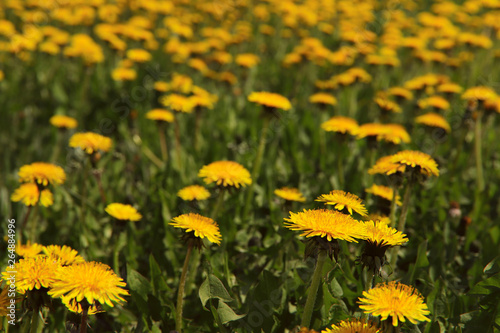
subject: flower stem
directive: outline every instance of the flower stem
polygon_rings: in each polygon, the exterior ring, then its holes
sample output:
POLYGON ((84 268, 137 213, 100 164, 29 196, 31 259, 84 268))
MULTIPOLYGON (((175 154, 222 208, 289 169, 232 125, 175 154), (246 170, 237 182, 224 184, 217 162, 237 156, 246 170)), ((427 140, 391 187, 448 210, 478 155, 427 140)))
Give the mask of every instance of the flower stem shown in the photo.
POLYGON ((37 239, 36 240, 38 225, 38 216, 39 204, 38 202, 34 208, 34 212, 31 221, 31 225, 30 236, 29 238, 32 243, 36 243, 37 239))
POLYGON ((177 116, 174 121, 175 123, 175 137, 176 147, 177 161, 179 172, 183 173, 182 167, 181 154, 180 132, 180 127, 178 119, 177 120, 177 116))
POLYGON ((188 245, 188 248, 181 275, 177 299, 176 312, 176 332, 181 333, 182 331, 182 321, 183 303, 184 291, 186 280, 189 262, 192 252, 194 245, 191 240, 188 245))
POLYGON ((271 117, 268 115, 264 115, 264 122, 263 124, 256 157, 253 166, 251 176, 252 182, 249 186, 246 196, 245 204, 243 212, 243 217, 247 217, 249 209, 254 190, 254 186, 257 181, 259 174, 265 149, 265 145, 269 128, 271 117))
POLYGON ((80 329, 80 333, 86 333, 87 331, 88 312, 88 306, 84 306, 82 307, 83 309, 81 322, 80 329))
POLYGON ((22 243, 22 234, 26 228, 27 222, 29 219, 30 214, 32 210, 32 206, 27 206, 27 211, 25 216, 21 225, 21 232, 19 238, 19 242, 22 243))
POLYGON ((30 332, 31 333, 38 333, 40 325, 40 316, 39 309, 38 307, 34 309, 33 310, 33 314, 31 319, 30 332))
POLYGON ((485 184, 484 183, 483 173, 482 156, 482 119, 483 113, 479 109, 477 116, 475 124, 475 149, 476 169, 477 191, 482 192, 484 189, 485 184))
POLYGON ((219 212, 223 206, 224 199, 225 193, 226 192, 224 188, 221 187, 219 190, 218 196, 216 200, 215 204, 211 212, 210 216, 212 219, 216 219, 219 212))
POLYGON ((397 197, 398 193, 398 189, 397 186, 393 186, 392 188, 393 192, 393 196, 391 201, 390 212, 390 226, 393 227, 395 226, 395 222, 396 206, 397 197))
POLYGON ((196 108, 195 113, 195 128, 194 147, 196 152, 199 152, 200 148, 201 138, 201 127, 202 113, 202 109, 200 108, 196 108))
POLYGON ((326 251, 322 251, 319 252, 314 273, 308 295, 303 314, 301 323, 301 327, 309 327, 311 320, 317 295, 318 288, 321 281, 322 275, 322 269, 327 257, 326 251))
MULTIPOLYGON (((398 224, 397 230, 403 232, 405 227, 407 214, 411 193, 411 189, 413 184, 413 180, 409 178, 406 188, 404 196, 403 205, 401 210, 401 214, 399 219, 398 224)), ((395 266, 397 261, 397 256, 398 250, 395 246, 392 250, 391 262, 390 263, 391 267, 394 269, 395 266)))
POLYGON ((165 128, 161 122, 158 122, 158 128, 160 143, 161 152, 163 161, 166 164, 168 161, 168 151, 166 137, 165 132, 165 128))
POLYGON ((102 170, 98 170, 96 169, 92 172, 97 182, 102 203, 103 203, 105 206, 107 201, 104 189, 102 183, 102 170))

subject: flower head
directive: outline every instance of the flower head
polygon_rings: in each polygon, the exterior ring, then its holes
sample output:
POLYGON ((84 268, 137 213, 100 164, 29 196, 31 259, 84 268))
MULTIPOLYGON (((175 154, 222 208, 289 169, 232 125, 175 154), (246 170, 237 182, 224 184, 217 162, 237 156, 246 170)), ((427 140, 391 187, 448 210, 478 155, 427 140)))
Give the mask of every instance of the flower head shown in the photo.
POLYGON ((353 318, 349 320, 344 320, 337 324, 332 325, 331 328, 327 328, 320 333, 377 333, 382 332, 376 325, 370 322, 366 322, 363 320, 353 318))
POLYGON ((118 81, 131 81, 135 80, 137 76, 137 71, 136 73, 135 69, 122 67, 118 67, 113 70, 111 75, 112 75, 113 80, 118 81))
POLYGON ((56 165, 48 163, 40 162, 36 162, 31 164, 22 166, 18 173, 20 182, 27 182, 40 184, 46 187, 49 183, 52 184, 56 184, 58 185, 63 184, 66 179, 66 175, 63 169, 56 165))
POLYGON ((240 54, 236 56, 235 62, 240 66, 250 68, 256 66, 260 61, 260 57, 254 54, 247 53, 245 54, 240 54))
POLYGON ((408 242, 406 235, 399 231, 394 228, 390 227, 384 223, 378 223, 373 221, 364 222, 365 232, 365 240, 369 243, 384 246, 396 246, 401 245, 408 242))
POLYGON ((432 176, 430 175, 438 176, 439 172, 436 161, 428 155, 422 152, 405 150, 392 155, 380 158, 372 168, 367 171, 371 174, 382 173, 382 174, 391 175, 399 172, 403 173, 407 171, 412 172, 420 173, 426 176, 432 176))
POLYGON ((449 124, 444 117, 436 113, 429 113, 422 115, 415 118, 415 122, 421 124, 436 128, 440 128, 444 130, 449 133, 451 130, 451 128, 449 124))
POLYGON ((191 201, 195 200, 199 201, 208 199, 210 197, 210 193, 205 187, 198 185, 191 185, 186 187, 185 187, 178 191, 177 196, 186 201, 191 201))
POLYGON ((221 242, 221 236, 218 225, 213 219, 194 213, 187 213, 173 218, 171 223, 168 224, 178 228, 186 229, 186 232, 193 232, 195 237, 204 238, 206 237, 210 242, 215 243, 219 245, 221 242))
POLYGON ((15 274, 15 283, 17 291, 22 294, 29 290, 45 288, 50 288, 55 280, 55 273, 59 267, 58 263, 45 256, 38 256, 34 257, 21 259, 16 263, 12 273, 8 271, 2 273, 4 279, 10 285, 8 278, 13 274, 15 274))
POLYGON ((160 103, 165 106, 171 108, 172 110, 187 113, 191 113, 195 106, 193 100, 188 97, 178 94, 169 94, 160 98, 160 103))
POLYGON ((113 307, 116 302, 120 303, 126 301, 121 297, 129 294, 124 288, 127 284, 109 268, 111 267, 104 264, 96 262, 84 262, 68 266, 62 267, 53 274, 55 279, 48 294, 54 297, 60 297, 64 296, 77 302, 81 302, 85 298, 91 306, 96 304, 95 302, 102 304, 106 304, 113 307))
MULTIPOLYGON (((83 313, 83 309, 81 304, 75 300, 77 299, 65 296, 61 296, 61 300, 64 305, 66 306, 69 311, 80 314, 83 313)), ((92 315, 103 311, 100 305, 101 304, 95 304, 95 303, 90 305, 87 311, 88 315, 92 315)))
POLYGON ((425 316, 430 313, 420 294, 412 287, 393 281, 386 284, 380 284, 368 291, 363 291, 363 298, 359 298, 360 308, 364 311, 375 316, 381 316, 381 320, 386 320, 391 315, 392 321, 393 326, 398 326, 398 321, 405 322, 407 318, 413 325, 420 321, 431 321, 425 316))
POLYGON ((302 212, 296 213, 290 212, 290 217, 285 219, 285 227, 286 227, 292 230, 303 231, 302 236, 311 237, 317 236, 326 237, 328 241, 335 239, 342 239, 351 242, 357 242, 356 238, 364 238, 364 231, 363 226, 361 223, 349 216, 336 211, 324 209, 306 210, 302 212))
POLYGON ((78 123, 77 122, 74 118, 62 115, 54 115, 49 120, 52 125, 59 128, 64 128, 69 129, 76 128, 78 123))
POLYGON ((267 92, 252 92, 248 97, 248 101, 257 103, 266 107, 278 109, 287 110, 291 109, 291 104, 289 100, 285 97, 279 94, 267 92))
POLYGON ((351 135, 356 135, 359 128, 358 123, 354 119, 347 117, 340 116, 336 116, 331 118, 327 121, 321 124, 321 128, 326 131, 330 131, 345 134, 347 133, 351 135))
POLYGON ((274 194, 286 200, 291 201, 305 202, 306 200, 302 193, 296 188, 283 187, 274 191, 274 194))
POLYGON ((138 221, 143 217, 135 208, 130 205, 118 203, 110 203, 105 209, 106 212, 113 217, 119 220, 130 221, 138 221))
POLYGON ((335 209, 340 211, 345 208, 352 216, 353 210, 362 216, 366 216, 368 212, 367 211, 361 199, 357 196, 353 194, 344 191, 338 190, 334 190, 327 194, 324 194, 317 198, 316 201, 324 202, 327 205, 333 205, 335 209))
POLYGON ((169 122, 170 123, 174 121, 174 117, 173 113, 167 110, 161 109, 154 109, 146 113, 146 118, 148 119, 165 122, 169 122))
POLYGON ((495 99, 496 95, 495 91, 492 88, 484 86, 476 86, 478 87, 473 87, 466 90, 462 95, 462 99, 469 100, 474 100, 483 101, 491 99, 495 99))
MULTIPOLYGON (((394 194, 394 190, 386 186, 373 184, 370 188, 366 188, 365 192, 373 194, 388 201, 392 201, 394 194)), ((402 204, 400 199, 401 199, 399 195, 397 195, 396 200, 396 205, 401 206, 402 204)))
POLYGON ((237 162, 229 161, 217 161, 202 167, 199 172, 197 176, 204 178, 205 183, 208 184, 215 182, 217 185, 221 185, 225 187, 229 186, 233 186, 237 188, 251 184, 252 180, 249 171, 237 162))
POLYGON ((16 247, 16 253, 20 256, 24 258, 35 257, 39 255, 42 251, 44 247, 40 244, 35 243, 31 244, 32 243, 28 240, 26 244, 17 244, 16 247))
POLYGON ((61 266, 65 266, 70 265, 77 263, 84 262, 84 258, 79 255, 77 251, 68 246, 64 245, 62 247, 58 245, 50 245, 48 246, 44 246, 42 251, 48 258, 59 263, 61 266))
POLYGON ((40 191, 37 185, 33 183, 24 183, 26 184, 21 184, 19 188, 17 188, 11 196, 11 200, 14 202, 18 202, 20 201, 27 206, 33 206, 39 204, 45 207, 51 206, 53 203, 53 197, 52 193, 49 189, 45 189, 40 192, 40 191))
POLYGON ((320 92, 322 93, 317 93, 312 95, 308 98, 310 103, 326 105, 331 105, 333 106, 337 104, 337 100, 333 95, 326 93, 324 93, 320 92))
POLYGON ((104 152, 108 152, 112 146, 112 142, 110 138, 91 132, 87 132, 83 133, 77 133, 73 135, 70 139, 69 146, 75 148, 80 148, 88 154, 92 154, 100 150, 104 152))

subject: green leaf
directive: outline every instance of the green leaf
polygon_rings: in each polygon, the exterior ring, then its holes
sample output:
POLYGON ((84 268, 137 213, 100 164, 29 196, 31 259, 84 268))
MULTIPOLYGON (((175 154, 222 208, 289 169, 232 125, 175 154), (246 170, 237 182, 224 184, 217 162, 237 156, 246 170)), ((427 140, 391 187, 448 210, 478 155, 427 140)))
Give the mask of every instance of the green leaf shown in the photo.
POLYGON ((170 287, 169 287, 164 279, 164 275, 161 270, 153 255, 150 253, 149 259, 151 282, 153 291, 153 295, 161 298, 162 295, 166 293, 170 294, 172 291, 170 287))
POLYGON ((141 296, 143 300, 147 300, 147 296, 151 291, 151 285, 147 279, 139 273, 132 269, 127 263, 127 285, 129 286, 130 290, 134 291, 141 296))
POLYGON ((221 281, 214 275, 210 274, 200 287, 199 292, 199 296, 203 306, 205 306, 208 300, 212 298, 217 298, 222 301, 228 302, 232 301, 232 299, 228 292, 221 281))
POLYGON ((235 321, 240 319, 246 316, 246 314, 240 315, 236 314, 232 308, 222 301, 219 301, 217 312, 223 324, 225 324, 231 321, 235 321))
POLYGON ((498 289, 496 290, 500 289, 500 273, 497 273, 489 278, 476 284, 469 292, 468 294, 471 295, 484 295, 491 294, 493 290, 498 289))
POLYGON ((333 278, 330 285, 331 286, 331 290, 330 290, 333 296, 339 298, 343 296, 343 290, 342 288, 336 279, 337 278, 333 278))

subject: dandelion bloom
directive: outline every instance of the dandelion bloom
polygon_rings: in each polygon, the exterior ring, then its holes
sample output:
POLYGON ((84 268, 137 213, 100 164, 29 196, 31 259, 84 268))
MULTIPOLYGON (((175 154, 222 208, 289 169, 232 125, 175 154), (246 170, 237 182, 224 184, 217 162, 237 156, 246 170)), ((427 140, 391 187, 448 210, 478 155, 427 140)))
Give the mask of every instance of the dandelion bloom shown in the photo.
POLYGON ((221 185, 225 187, 230 186, 234 186, 237 188, 241 186, 251 185, 252 181, 251 176, 248 170, 238 163, 231 161, 216 161, 218 162, 213 162, 208 165, 202 167, 199 172, 197 176, 204 178, 205 183, 208 184, 215 182, 217 185, 221 185))
POLYGON ((394 144, 401 144, 402 142, 407 143, 412 142, 409 134, 403 126, 398 124, 385 124, 384 127, 385 130, 377 136, 377 140, 383 140, 387 142, 390 142, 394 144))
POLYGON ((185 187, 178 191, 177 196, 186 201, 191 201, 195 200, 199 201, 208 199, 210 197, 210 193, 205 187, 198 185, 193 185, 185 187))
POLYGON ((205 237, 211 242, 220 245, 222 238, 217 223, 213 219, 194 213, 187 213, 173 218, 171 223, 168 224, 178 228, 186 229, 186 232, 194 232, 194 237, 205 238, 205 237))
POLYGON ((380 223, 372 221, 368 221, 363 223, 365 228, 365 239, 368 243, 376 245, 389 246, 394 246, 401 245, 408 242, 406 235, 399 231, 394 228, 390 227, 384 223, 380 223))
POLYGON ((389 95, 404 99, 409 100, 413 99, 413 93, 408 89, 401 87, 391 87, 393 88, 389 88, 387 92, 388 92, 389 95))
POLYGON ((297 231, 304 231, 300 236, 312 237, 316 236, 327 237, 328 242, 334 239, 340 239, 352 242, 357 242, 357 238, 364 238, 364 229, 362 224, 348 215, 343 214, 337 211, 323 209, 305 210, 302 212, 296 213, 290 212, 290 217, 285 219, 285 227, 297 231))
POLYGON ((349 320, 344 320, 337 324, 332 325, 331 328, 327 328, 320 333, 354 333, 352 332, 361 333, 379 333, 383 332, 375 324, 354 318, 349 320))
MULTIPOLYGON (((69 297, 65 296, 61 296, 61 300, 68 310, 72 312, 81 314, 83 311, 82 305, 74 298, 69 297)), ((91 304, 88 309, 87 312, 88 315, 93 315, 97 313, 102 312, 100 304, 91 304)))
POLYGON ((31 244, 32 243, 28 240, 26 244, 19 244, 19 242, 16 246, 16 253, 20 256, 24 258, 33 257, 35 257, 41 253, 43 249, 43 245, 35 243, 31 244))
MULTIPOLYGON (((394 190, 386 186, 373 184, 370 188, 365 189, 365 192, 373 194, 388 201, 392 201, 394 194, 394 190)), ((401 200, 400 201, 401 198, 398 194, 396 197, 396 203, 399 207, 400 206, 402 205, 401 200)))
POLYGON ((76 128, 78 124, 76 119, 67 116, 61 115, 54 115, 49 120, 52 125, 59 128, 64 128, 69 129, 76 128))
POLYGON ((367 171, 371 174, 379 173, 389 175, 399 172, 404 173, 405 171, 416 172, 420 173, 426 176, 432 176, 430 175, 438 176, 439 172, 436 161, 429 156, 429 155, 422 152, 416 151, 405 150, 392 155, 380 158, 372 168, 367 171))
POLYGON ((142 216, 135 208, 130 205, 118 203, 110 203, 105 209, 106 212, 113 217, 119 220, 128 221, 136 221, 141 220, 142 216))
POLYGON ((316 201, 324 202, 327 205, 333 205, 335 209, 341 211, 345 208, 352 216, 353 210, 362 216, 366 216, 368 212, 361 199, 357 196, 353 194, 340 190, 334 190, 327 194, 324 194, 317 198, 316 201))
POLYGON ((437 87, 437 91, 440 92, 450 94, 455 93, 457 94, 462 92, 463 90, 463 88, 459 85, 454 83, 448 82, 450 83, 444 83, 442 84, 437 87))
POLYGON ((104 264, 96 262, 84 262, 81 263, 63 267, 53 273, 55 280, 48 294, 53 297, 60 297, 64 296, 68 298, 73 299, 77 302, 82 302, 84 297, 91 306, 96 304, 96 301, 101 304, 105 303, 113 308, 115 302, 121 303, 125 301, 122 296, 128 296, 128 291, 122 288, 126 286, 126 283, 110 269, 110 267, 104 264))
POLYGON ((56 271, 60 267, 59 264, 44 256, 38 256, 34 257, 21 259, 16 263, 12 272, 7 271, 2 273, 3 278, 10 285, 8 278, 13 274, 15 275, 15 285, 17 290, 20 294, 24 294, 27 291, 35 289, 48 288, 52 287, 53 282, 56 280, 55 275, 56 271))
POLYGON ((194 106, 193 101, 189 98, 185 96, 177 94, 169 94, 171 95, 162 96, 160 99, 160 103, 165 106, 171 108, 172 110, 187 113, 191 113, 193 110, 194 106))
POLYGON ((401 107, 396 103, 386 98, 378 97, 377 96, 374 100, 380 109, 386 112, 401 113, 402 111, 401 107))
POLYGON ((429 113, 422 115, 415 118, 415 122, 419 124, 423 124, 427 126, 438 128, 440 128, 444 130, 449 133, 451 130, 451 128, 449 124, 444 117, 436 113, 429 113))
POLYGON ((405 285, 398 282, 393 281, 386 284, 380 284, 368 291, 363 291, 364 298, 359 298, 360 307, 365 312, 377 316, 381 316, 381 320, 386 320, 390 315, 392 318, 392 324, 394 327, 398 326, 398 321, 405 322, 407 318, 413 325, 420 321, 430 321, 430 318, 424 317, 430 313, 422 297, 417 290, 410 286, 405 285))
POLYGON ((245 54, 240 54, 236 56, 235 62, 240 66, 250 68, 256 66, 260 61, 260 57, 254 54, 247 53, 245 54))
POLYGON ((291 104, 289 100, 285 97, 279 94, 267 92, 252 92, 248 97, 248 101, 257 103, 266 107, 287 110, 291 109, 291 104))
POLYGON ((44 246, 42 250, 45 255, 50 259, 57 262, 63 266, 71 265, 76 263, 85 262, 84 258, 79 255, 77 251, 66 245, 61 246, 57 245, 50 245, 48 246, 44 246))
POLYGON ((76 133, 71 137, 69 142, 69 146, 75 148, 80 148, 88 154, 92 154, 99 150, 105 152, 109 151, 112 145, 112 142, 110 138, 91 132, 87 132, 83 133, 76 133))
POLYGON ((126 54, 128 59, 129 59, 135 62, 140 63, 146 62, 151 60, 152 56, 151 55, 148 51, 141 49, 129 49, 126 54))
POLYGON ((309 101, 310 103, 326 105, 331 105, 333 106, 337 104, 337 100, 333 95, 326 93, 318 93, 314 94, 309 97, 309 101))
POLYGON ((428 107, 432 107, 436 109, 443 110, 448 110, 450 107, 450 103, 444 98, 440 96, 430 96, 430 97, 423 99, 419 100, 418 103, 419 108, 424 109, 428 107))
POLYGON ((172 123, 174 120, 174 114, 171 112, 167 110, 161 109, 154 109, 146 113, 146 118, 148 119, 172 123))
POLYGON ((292 201, 305 202, 306 200, 302 193, 296 188, 283 187, 274 191, 274 194, 286 200, 292 201))
POLYGON ((22 166, 18 173, 20 182, 27 182, 40 184, 46 187, 49 183, 59 185, 63 184, 66 179, 66 175, 63 169, 56 165, 48 163, 40 162, 36 162, 31 164, 22 166))
POLYGON ((354 119, 347 117, 340 116, 336 116, 331 118, 327 121, 321 124, 321 128, 326 131, 330 131, 345 134, 347 133, 351 135, 356 135, 359 128, 358 123, 354 119))
POLYGON ((112 75, 113 80, 118 81, 131 81, 135 80, 137 76, 137 72, 133 69, 132 68, 118 67, 113 70, 111 75, 112 75))
POLYGON ((474 100, 483 101, 493 99, 497 96, 495 92, 492 88, 484 86, 476 86, 478 87, 473 87, 466 90, 462 95, 462 99, 469 100, 474 100))
POLYGON ((33 183, 28 183, 24 184, 21 184, 19 188, 17 188, 11 196, 11 200, 14 202, 18 202, 21 201, 24 205, 29 206, 33 206, 39 204, 45 207, 51 206, 53 203, 53 194, 49 189, 45 189, 40 192, 38 186, 33 183))
POLYGON ((7 307, 11 304, 11 300, 12 298, 8 296, 9 289, 8 287, 4 285, 4 281, 0 281, 0 286, 1 290, 0 295, 0 317, 5 317, 9 313, 9 309, 7 307))

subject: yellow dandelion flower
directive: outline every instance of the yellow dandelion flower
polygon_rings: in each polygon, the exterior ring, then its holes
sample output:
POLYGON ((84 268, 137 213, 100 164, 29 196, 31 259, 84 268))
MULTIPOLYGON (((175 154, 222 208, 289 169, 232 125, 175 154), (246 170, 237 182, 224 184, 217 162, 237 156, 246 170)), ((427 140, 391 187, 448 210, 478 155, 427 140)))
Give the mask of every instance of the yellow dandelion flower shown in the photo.
POLYGON ((170 90, 170 84, 166 82, 162 81, 156 81, 153 86, 154 90, 162 92, 165 92, 170 90))
POLYGON ((35 289, 48 288, 52 287, 53 282, 56 281, 55 274, 60 266, 58 263, 44 256, 38 256, 34 257, 21 259, 16 263, 12 272, 6 271, 2 273, 2 277, 10 285, 8 278, 15 274, 15 285, 17 290, 20 294, 24 294, 27 291, 35 289))
POLYGON ((252 181, 251 176, 248 170, 238 163, 231 161, 218 161, 202 167, 199 172, 197 176, 204 178, 205 184, 215 183, 220 186, 221 185, 225 187, 230 186, 234 186, 237 188, 241 186, 251 185, 252 181))
POLYGON ((407 236, 394 228, 390 227, 384 223, 380 223, 372 221, 364 222, 365 232, 365 239, 368 243, 379 246, 394 246, 401 245, 408 242, 407 236))
POLYGON ((161 109, 154 109, 146 113, 146 118, 148 119, 172 123, 174 120, 174 114, 167 110, 161 109))
POLYGON ((128 59, 138 63, 142 63, 150 61, 152 59, 152 55, 148 51, 141 49, 129 49, 126 54, 128 59))
POLYGON ((444 110, 448 110, 450 107, 450 103, 444 98, 440 96, 430 96, 430 97, 423 99, 419 100, 418 103, 419 108, 424 109, 430 107, 432 107, 436 109, 444 110))
POLYGON ((285 227, 297 231, 304 231, 300 236, 312 237, 317 236, 326 237, 328 241, 335 239, 345 240, 351 242, 358 242, 355 240, 364 238, 364 230, 362 224, 348 215, 336 211, 324 209, 306 210, 304 208, 303 212, 296 213, 290 212, 290 217, 285 219, 285 227))
POLYGON ((377 316, 381 316, 381 320, 386 320, 390 315, 392 318, 392 323, 394 327, 398 326, 398 321, 403 322, 407 319, 413 324, 417 324, 418 321, 431 321, 426 317, 430 312, 427 307, 418 291, 412 287, 393 281, 386 284, 380 284, 368 291, 363 291, 363 298, 359 298, 360 307, 365 312, 377 316))
POLYGON ((335 209, 341 211, 345 208, 352 216, 353 210, 362 216, 366 216, 368 212, 361 199, 357 196, 353 194, 340 190, 334 190, 327 194, 324 194, 317 198, 316 201, 323 202, 327 205, 333 205, 335 209))
MULTIPOLYGON (((81 304, 77 302, 75 298, 73 298, 65 296, 61 296, 61 300, 63 304, 67 307, 68 310, 72 312, 81 314, 83 311, 81 304)), ((93 315, 97 313, 104 312, 101 306, 97 304, 91 304, 88 309, 87 312, 88 315, 93 315)))
POLYGON ((291 109, 291 104, 289 100, 285 97, 279 94, 267 92, 252 92, 248 97, 248 101, 257 103, 266 107, 287 110, 291 109))
POLYGON ((437 89, 438 93, 439 92, 451 94, 451 93, 455 93, 457 94, 462 92, 463 90, 463 88, 459 85, 454 83, 448 82, 449 83, 444 83, 438 86, 437 89))
POLYGON ((412 100, 413 98, 413 94, 410 90, 403 87, 391 87, 393 88, 389 88, 387 92, 389 95, 398 97, 404 99, 408 100, 412 100))
POLYGON ((473 100, 482 101, 494 99, 497 96, 495 92, 492 88, 484 86, 476 86, 478 87, 473 87, 466 90, 462 95, 462 99, 469 100, 473 100))
POLYGON ((326 93, 318 93, 311 95, 309 98, 309 102, 314 104, 331 105, 333 106, 337 104, 337 100, 333 95, 326 93))
POLYGON ((396 124, 384 124, 384 130, 381 134, 377 136, 377 140, 382 140, 396 144, 400 144, 401 142, 408 143, 411 141, 410 136, 406 130, 402 125, 396 124))
POLYGON ((240 54, 236 56, 235 62, 240 66, 250 68, 256 66, 260 61, 260 57, 254 54, 248 53, 244 54, 240 54))
POLYGON ((327 121, 321 124, 321 128, 326 131, 331 131, 340 133, 345 134, 347 133, 351 135, 356 135, 359 129, 358 122, 357 124, 356 120, 348 117, 336 116, 331 118, 327 121))
POLYGON ((100 150, 104 152, 108 152, 111 148, 112 144, 111 138, 100 135, 96 133, 90 132, 83 133, 76 133, 71 137, 69 142, 69 146, 75 148, 80 148, 88 154, 92 154, 100 150))
POLYGON ((10 311, 7 307, 11 305, 11 297, 9 297, 9 288, 5 285, 4 281, 0 281, 0 289, 1 287, 0 296, 0 317, 5 317, 9 312, 10 311))
POLYGON ((36 162, 31 164, 22 166, 18 173, 20 182, 27 182, 40 184, 46 186, 49 184, 59 185, 63 184, 66 179, 66 175, 63 169, 56 165, 48 163, 40 162, 36 162))
POLYGON ((50 259, 54 261, 57 261, 59 265, 66 266, 86 261, 79 255, 77 251, 68 246, 64 245, 62 247, 58 245, 50 245, 48 246, 44 246, 42 250, 45 255, 50 259))
POLYGON ((320 333, 379 333, 383 332, 375 324, 354 318, 349 320, 344 320, 337 324, 332 325, 331 328, 327 328, 320 333))
POLYGON ((76 128, 78 124, 76 119, 67 116, 61 115, 54 115, 49 120, 52 125, 59 128, 64 128, 69 129, 76 128))
POLYGON ((143 217, 135 208, 130 205, 118 203, 110 203, 105 209, 106 212, 113 217, 119 220, 128 221, 138 221, 143 217))
MULTIPOLYGON (((375 184, 365 190, 368 193, 374 194, 374 195, 382 198, 388 201, 392 201, 394 193, 393 189, 390 188, 386 186, 378 185, 375 184)), ((399 207, 400 206, 402 205, 401 200, 400 201, 401 198, 398 194, 396 197, 396 203, 399 207)))
POLYGON ((386 98, 376 97, 374 100, 375 102, 381 110, 388 112, 399 113, 403 112, 402 111, 401 107, 396 103, 386 98))
POLYGON ((415 122, 419 124, 423 124, 431 127, 435 127, 443 129, 448 133, 452 130, 449 124, 444 117, 436 113, 428 113, 423 115, 422 115, 415 118, 415 122))
POLYGON ((384 134, 387 130, 387 129, 384 124, 374 123, 368 123, 362 125, 358 127, 358 129, 356 133, 357 135, 357 139, 362 139, 366 137, 379 137, 379 136, 384 134))
POLYGON ((439 173, 436 161, 428 155, 422 152, 405 150, 398 153, 380 158, 372 168, 367 171, 371 174, 381 173, 388 175, 394 174, 398 172, 404 173, 406 171, 414 171, 429 176, 433 175, 438 177, 439 173))
POLYGON ((169 94, 171 95, 162 96, 160 99, 160 103, 165 106, 171 108, 172 110, 186 113, 190 113, 192 112, 195 105, 194 105, 192 100, 185 96, 177 94, 169 94))
POLYGON ((173 218, 171 223, 168 224, 178 228, 186 229, 186 232, 194 232, 194 236, 201 238, 207 238, 211 242, 220 245, 222 238, 217 223, 213 219, 206 217, 200 215, 195 213, 187 213, 173 218))
POLYGON ((305 202, 306 200, 302 193, 296 188, 283 187, 274 191, 274 194, 286 200, 292 201, 305 202))
POLYGON ((178 191, 177 196, 186 201, 191 201, 195 200, 199 201, 208 199, 210 197, 210 193, 205 187, 198 185, 193 185, 185 187, 178 191))
POLYGON ((24 184, 21 184, 19 188, 17 188, 11 196, 11 200, 14 202, 18 202, 21 201, 24 205, 29 206, 34 206, 39 204, 45 207, 51 206, 53 203, 53 194, 49 189, 45 189, 40 192, 38 186, 33 183, 28 183, 24 184))
POLYGON ((24 258, 29 258, 38 256, 42 251, 43 249, 43 245, 35 243, 31 244, 32 243, 28 240, 26 244, 17 244, 16 247, 16 253, 20 256, 24 258))
POLYGON ((132 68, 118 67, 113 70, 111 74, 113 80, 118 81, 131 81, 135 80, 137 76, 137 72, 133 69, 132 68))
POLYGON ((127 284, 109 268, 111 267, 104 264, 96 262, 84 262, 69 266, 61 267, 54 275, 55 279, 48 293, 51 296, 56 298, 64 296, 77 302, 81 302, 85 298, 90 305, 96 305, 98 301, 101 304, 106 304, 113 308, 114 303, 120 303, 125 301, 123 297, 129 295, 127 290, 123 289, 127 284))

